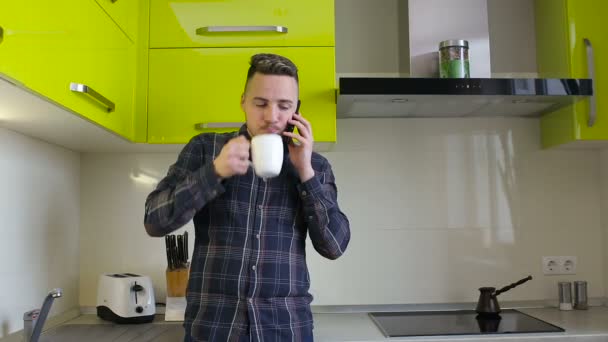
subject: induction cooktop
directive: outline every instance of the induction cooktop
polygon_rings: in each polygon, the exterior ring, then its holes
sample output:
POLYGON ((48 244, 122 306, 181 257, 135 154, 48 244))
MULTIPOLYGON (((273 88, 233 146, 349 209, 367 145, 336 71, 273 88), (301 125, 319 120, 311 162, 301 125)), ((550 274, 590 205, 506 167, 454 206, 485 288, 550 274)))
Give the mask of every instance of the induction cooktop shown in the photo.
POLYGON ((513 309, 501 310, 500 316, 480 318, 474 310, 452 311, 428 311, 406 312, 378 312, 368 314, 386 337, 422 336, 480 334, 498 334, 531 333, 565 332, 564 329, 513 309))

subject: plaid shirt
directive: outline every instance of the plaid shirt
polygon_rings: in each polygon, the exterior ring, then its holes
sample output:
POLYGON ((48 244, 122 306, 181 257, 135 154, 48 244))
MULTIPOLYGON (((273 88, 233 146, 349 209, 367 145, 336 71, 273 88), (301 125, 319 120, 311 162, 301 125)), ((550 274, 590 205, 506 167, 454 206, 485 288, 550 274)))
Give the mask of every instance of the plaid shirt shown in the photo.
POLYGON ((187 293, 187 305, 184 325, 194 340, 207 341, 237 341, 248 334, 253 341, 295 341, 312 340, 312 314, 310 308, 312 297, 308 292, 310 283, 305 256, 305 239, 308 232, 314 247, 324 257, 335 259, 344 253, 350 239, 349 219, 340 211, 337 202, 337 192, 331 167, 327 160, 317 153, 312 153, 313 178, 302 183, 286 152, 280 176, 265 181, 255 175, 251 167, 246 174, 220 181, 214 170, 213 161, 227 142, 239 134, 249 137, 245 125, 239 132, 220 134, 201 134, 193 138, 181 152, 176 163, 170 167, 168 174, 146 200, 145 223, 147 232, 152 236, 163 236, 181 227, 193 218, 195 229, 195 241, 187 293))

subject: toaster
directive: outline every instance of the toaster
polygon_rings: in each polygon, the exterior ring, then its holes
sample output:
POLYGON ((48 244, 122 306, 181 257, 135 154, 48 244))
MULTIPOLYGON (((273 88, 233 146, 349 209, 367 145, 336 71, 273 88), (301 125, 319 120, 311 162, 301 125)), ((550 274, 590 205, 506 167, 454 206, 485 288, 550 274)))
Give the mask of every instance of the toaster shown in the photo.
POLYGON ((152 322, 156 313, 154 292, 151 280, 148 276, 143 276, 131 273, 109 273, 99 275, 97 298, 97 316, 102 319, 121 324, 144 323, 152 322))

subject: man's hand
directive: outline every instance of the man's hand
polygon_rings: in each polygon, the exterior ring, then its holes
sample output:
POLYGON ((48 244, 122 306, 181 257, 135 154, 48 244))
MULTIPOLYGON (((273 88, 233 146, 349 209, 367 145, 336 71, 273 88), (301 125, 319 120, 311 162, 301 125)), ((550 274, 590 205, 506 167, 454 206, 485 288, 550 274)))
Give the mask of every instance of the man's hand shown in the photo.
POLYGON ((299 144, 290 144, 288 145, 290 157, 292 163, 298 172, 301 181, 305 182, 312 178, 315 174, 311 163, 311 159, 314 140, 313 137, 312 128, 309 122, 301 115, 294 115, 292 119, 287 122, 297 127, 299 134, 288 132, 283 132, 283 135, 298 140, 299 144))
POLYGON ((250 164, 249 157, 250 142, 243 136, 239 136, 230 140, 222 149, 219 155, 213 162, 216 174, 223 179, 231 177, 235 175, 241 175, 246 174, 250 164))

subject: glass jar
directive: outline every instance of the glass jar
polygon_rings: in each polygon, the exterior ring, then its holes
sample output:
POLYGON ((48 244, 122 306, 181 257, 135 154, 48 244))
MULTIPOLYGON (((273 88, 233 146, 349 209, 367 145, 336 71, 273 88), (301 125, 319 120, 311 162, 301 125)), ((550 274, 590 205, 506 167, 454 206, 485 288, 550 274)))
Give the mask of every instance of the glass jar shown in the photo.
POLYGON ((440 78, 470 78, 469 65, 469 43, 465 40, 447 40, 441 42, 439 45, 439 68, 440 78))

